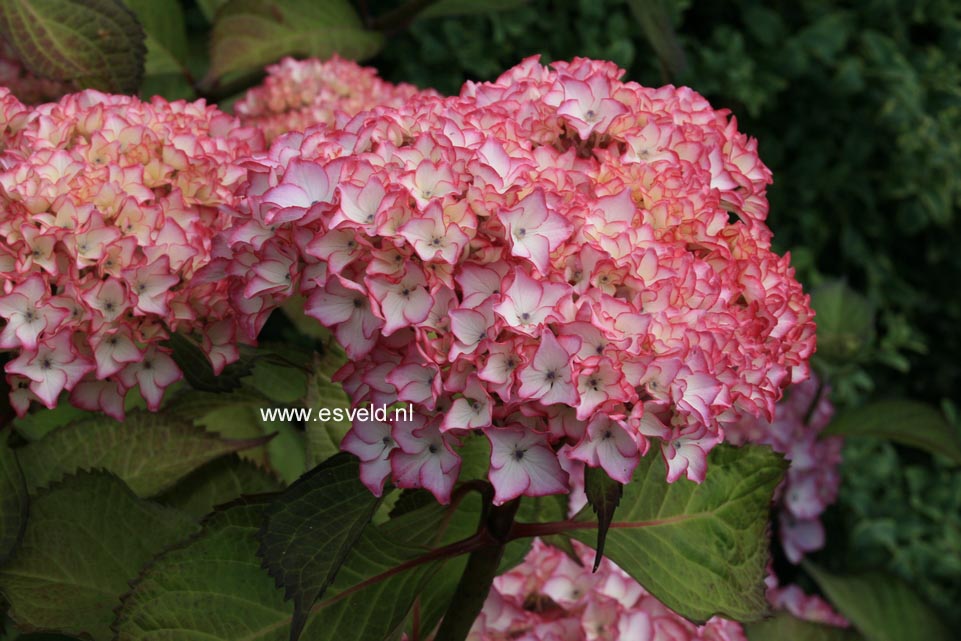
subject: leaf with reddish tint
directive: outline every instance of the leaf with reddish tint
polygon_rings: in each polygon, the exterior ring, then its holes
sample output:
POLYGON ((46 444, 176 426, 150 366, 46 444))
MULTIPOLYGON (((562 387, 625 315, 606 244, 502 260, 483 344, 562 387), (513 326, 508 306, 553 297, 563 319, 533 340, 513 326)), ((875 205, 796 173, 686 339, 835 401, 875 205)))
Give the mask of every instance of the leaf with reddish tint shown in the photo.
POLYGON ((0 33, 14 48, 26 68, 35 75, 72 84, 78 88, 93 88, 116 93, 136 94, 143 79, 146 55, 145 33, 135 14, 119 0, 4 0, 0 5, 0 33))

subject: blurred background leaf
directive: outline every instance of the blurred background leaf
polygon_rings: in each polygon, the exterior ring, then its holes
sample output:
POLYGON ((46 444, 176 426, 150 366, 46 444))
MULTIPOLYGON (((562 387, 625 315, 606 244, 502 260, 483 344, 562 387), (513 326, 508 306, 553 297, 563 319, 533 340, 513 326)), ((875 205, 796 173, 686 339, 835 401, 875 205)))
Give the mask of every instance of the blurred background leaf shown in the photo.
POLYGON ((77 88, 94 88, 117 93, 137 93, 143 79, 146 50, 144 32, 135 15, 119 0, 3 0, 0 4, 0 34, 11 44, 27 69, 38 76, 72 84, 77 88))

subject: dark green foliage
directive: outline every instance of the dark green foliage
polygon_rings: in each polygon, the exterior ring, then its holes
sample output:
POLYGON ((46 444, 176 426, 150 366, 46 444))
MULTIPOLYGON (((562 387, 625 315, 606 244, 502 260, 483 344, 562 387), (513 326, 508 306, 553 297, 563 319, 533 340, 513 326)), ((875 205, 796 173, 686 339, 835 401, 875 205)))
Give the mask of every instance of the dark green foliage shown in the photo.
POLYGON ((939 608, 942 618, 955 626, 961 623, 961 613, 956 606, 961 600, 961 476, 957 467, 943 459, 895 447, 887 442, 874 439, 852 439, 845 444, 842 471, 843 483, 836 512, 840 513, 845 532, 835 530, 831 538, 847 548, 835 550, 834 554, 851 570, 883 567, 907 580, 922 597, 939 608))
POLYGON ((369 523, 379 501, 359 481, 359 465, 353 455, 342 453, 329 459, 296 482, 265 510, 265 520, 258 537, 261 544, 259 551, 265 566, 277 582, 278 587, 284 587, 286 597, 295 601, 291 639, 296 641, 306 623, 311 607, 333 581, 352 548, 369 523))
POLYGON ((598 521, 596 551, 593 569, 596 573, 604 554, 604 548, 607 532, 613 519, 615 511, 623 495, 623 484, 611 479, 602 468, 585 467, 584 471, 585 479, 585 491, 588 501, 597 517, 598 521))

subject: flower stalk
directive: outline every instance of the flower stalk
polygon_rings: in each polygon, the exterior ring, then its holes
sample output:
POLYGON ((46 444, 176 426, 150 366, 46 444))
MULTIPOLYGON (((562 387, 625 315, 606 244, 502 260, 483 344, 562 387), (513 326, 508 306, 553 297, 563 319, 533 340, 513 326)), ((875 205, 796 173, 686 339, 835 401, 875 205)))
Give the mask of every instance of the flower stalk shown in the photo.
POLYGON ((464 641, 481 610, 497 574, 504 551, 509 541, 515 518, 520 502, 519 498, 499 506, 491 506, 482 517, 481 533, 488 540, 487 544, 470 553, 466 567, 434 639, 436 641, 464 641))

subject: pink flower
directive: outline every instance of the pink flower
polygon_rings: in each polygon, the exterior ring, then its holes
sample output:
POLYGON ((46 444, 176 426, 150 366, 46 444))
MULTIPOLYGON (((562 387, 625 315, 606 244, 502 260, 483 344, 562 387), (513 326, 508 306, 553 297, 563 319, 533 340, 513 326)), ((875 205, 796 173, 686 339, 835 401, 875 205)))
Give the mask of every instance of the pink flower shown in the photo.
POLYGON ((171 357, 154 346, 150 346, 146 351, 142 359, 126 366, 119 374, 119 380, 128 388, 138 386, 147 404, 148 409, 155 412, 159 409, 164 389, 184 377, 171 357))
POLYGON ((385 323, 382 331, 386 337, 399 329, 427 320, 433 300, 426 288, 427 282, 422 270, 416 267, 409 270, 395 283, 385 278, 373 278, 366 281, 376 303, 375 312, 385 323))
POLYGON ((573 545, 579 561, 572 560, 566 553, 536 539, 523 563, 497 577, 484 605, 467 638, 473 641, 502 641, 506 639, 523 639, 527 641, 619 641, 747 641, 744 631, 739 623, 715 617, 699 627, 667 608, 613 563, 604 559, 596 573, 592 572, 593 550, 577 542, 573 545))
POLYGON ((354 62, 335 57, 326 61, 311 59, 298 61, 288 57, 267 68, 268 76, 262 85, 249 90, 235 105, 235 110, 246 125, 263 129, 269 141, 286 132, 302 131, 311 125, 332 124, 341 116, 352 116, 364 110, 383 105, 402 106, 404 102, 418 93, 417 88, 407 84, 393 85, 378 78, 374 69, 359 66, 354 62))
POLYGON ((5 319, 6 323, 0 335, 0 347, 7 348, 23 347, 28 350, 36 350, 39 336, 49 329, 52 334, 70 313, 66 310, 56 307, 50 303, 48 290, 41 276, 33 275, 14 287, 10 293, 0 298, 0 316, 5 319))
POLYGON ((391 435, 392 429, 390 424, 378 421, 358 421, 354 422, 351 431, 346 435, 341 444, 342 449, 357 456, 361 460, 360 479, 377 496, 382 496, 385 482, 391 472, 390 453, 398 446, 391 435))
POLYGON ((610 98, 611 88, 609 79, 603 76, 597 75, 590 77, 587 82, 572 78, 560 80, 560 86, 548 95, 548 100, 561 100, 557 111, 559 115, 567 116, 577 131, 580 138, 585 141, 594 131, 605 132, 616 117, 627 112, 626 106, 614 98, 610 98), (557 98, 552 97, 556 94, 557 98))
MULTIPOLYGON (((225 277, 225 241, 216 237, 232 230, 245 174, 239 159, 263 148, 259 133, 239 127, 238 121, 203 103, 167 102, 157 97, 148 103, 128 96, 113 96, 90 90, 30 109, 16 106, 0 91, 0 208, 5 216, 0 225, 0 318, 0 349, 14 351, 6 372, 27 371, 36 400, 51 407, 62 390, 72 390, 71 403, 123 417, 123 396, 131 386, 146 385, 141 391, 153 409, 159 407, 163 388, 181 376, 174 363, 157 348, 173 331, 199 335, 217 372, 239 355, 235 343, 253 341, 258 324, 249 319, 253 309, 268 307, 262 297, 291 288, 261 286, 254 300, 240 300, 225 277), (161 367, 148 375, 146 361, 155 358, 161 367), (64 353, 49 354, 55 344, 64 353)), ((32 398, 15 389, 18 414, 27 412, 32 398)), ((250 262, 254 275, 269 262, 250 262)))
MULTIPOLYGON (((813 313, 786 259, 771 252, 771 233, 764 223, 769 173, 757 157, 757 145, 737 130, 735 121, 688 88, 647 88, 620 79, 623 72, 610 63, 581 59, 544 67, 530 58, 491 83, 468 83, 454 98, 416 92, 354 115, 344 108, 319 126, 278 138, 268 152, 244 163, 250 181, 231 230, 214 237, 241 329, 253 336, 281 300, 295 293, 307 298, 306 312, 332 330, 353 361, 338 375, 353 403, 409 401, 423 423, 394 428, 390 478, 404 487, 428 487, 441 498, 456 484, 455 438, 483 432, 506 447, 528 443, 535 469, 501 454, 488 473, 500 500, 562 486, 573 463, 604 468, 612 477, 628 481, 639 457, 653 442, 667 459, 669 479, 704 480, 708 452, 743 415, 770 418, 784 386, 805 379, 814 345, 813 313)), ((314 64, 287 63, 237 111, 293 113, 314 108, 296 102, 320 72, 314 64)), ((595 611, 602 634, 617 634, 604 606, 595 611)), ((822 501, 818 493, 802 492, 796 507, 802 511, 822 501)), ((380 464, 369 486, 380 487, 384 467, 380 464)), ((344 80, 344 96, 354 87, 344 80)))
POLYGON ((475 377, 471 377, 463 392, 463 396, 455 400, 446 414, 440 429, 446 431, 453 429, 475 429, 486 428, 492 424, 492 411, 493 401, 487 392, 482 382, 475 377))
POLYGON ((47 408, 56 407, 58 397, 62 390, 71 390, 88 372, 94 369, 94 363, 79 354, 66 333, 60 333, 41 342, 35 351, 24 351, 15 359, 6 364, 6 372, 20 375, 30 380, 30 389, 47 408))
POLYGON ((518 271, 513 281, 504 293, 503 300, 493 308, 510 326, 526 333, 533 334, 537 327, 555 318, 558 308, 566 297, 570 296, 570 288, 564 285, 534 280, 523 271, 518 271))
POLYGON ((572 459, 581 461, 590 466, 603 468, 611 478, 625 484, 630 482, 634 471, 639 461, 638 444, 631 436, 623 422, 611 418, 603 414, 598 414, 588 423, 587 432, 579 444, 568 452, 568 456, 572 459))
POLYGON ((423 488, 429 490, 440 503, 448 503, 462 462, 452 448, 450 438, 439 431, 435 423, 428 423, 421 417, 415 416, 413 421, 401 421, 395 424, 392 432, 399 449, 391 456, 391 466, 394 480, 398 487, 407 488, 423 488))
POLYGON ((329 279, 323 289, 314 289, 305 306, 305 311, 329 326, 336 328, 335 333, 338 340, 351 358, 360 358, 368 353, 376 343, 376 332, 385 324, 372 311, 371 303, 363 288, 346 279, 329 279))
POLYGON ((557 457, 551 448, 545 436, 519 428, 487 428, 486 434, 491 443, 491 456, 490 479, 495 489, 494 505, 500 505, 521 495, 538 496, 568 492, 567 474, 560 468, 557 457))
POLYGON ((399 231, 402 236, 410 242, 420 257, 426 261, 438 259, 451 264, 456 263, 459 257, 469 240, 468 236, 457 224, 446 222, 440 204, 435 201, 425 209, 423 217, 410 220, 401 227, 399 231))
POLYGON ((668 467, 667 482, 673 482, 683 475, 690 480, 700 483, 704 480, 707 469, 707 453, 721 440, 719 435, 709 433, 706 429, 698 427, 687 433, 677 433, 668 441, 662 444, 662 453, 668 467))
POLYGON ((511 248, 514 255, 529 259, 542 275, 548 272, 550 254, 569 238, 573 230, 572 225, 562 216, 549 210, 542 190, 536 190, 530 195, 519 201, 516 208, 500 214, 500 218, 506 226, 511 240, 511 248))
POLYGON ((541 336, 540 344, 531 363, 520 371, 519 378, 521 385, 518 393, 523 398, 535 399, 546 405, 561 403, 568 405, 576 405, 578 401, 571 367, 571 353, 548 331, 541 336))

